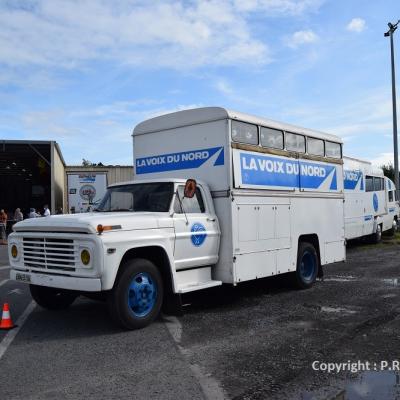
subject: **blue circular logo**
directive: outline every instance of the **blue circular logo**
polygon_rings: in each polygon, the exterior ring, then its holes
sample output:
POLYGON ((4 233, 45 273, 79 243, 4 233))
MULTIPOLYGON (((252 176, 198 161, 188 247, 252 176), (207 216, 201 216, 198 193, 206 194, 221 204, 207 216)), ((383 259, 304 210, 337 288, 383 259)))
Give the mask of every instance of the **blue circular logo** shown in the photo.
POLYGON ((374 193, 373 198, 373 206, 376 213, 378 210, 378 197, 376 193, 374 193))
POLYGON ((194 223, 192 227, 191 226, 192 237, 191 235, 191 240, 194 246, 198 247, 202 245, 204 242, 207 236, 205 227, 202 224, 198 223, 194 223))

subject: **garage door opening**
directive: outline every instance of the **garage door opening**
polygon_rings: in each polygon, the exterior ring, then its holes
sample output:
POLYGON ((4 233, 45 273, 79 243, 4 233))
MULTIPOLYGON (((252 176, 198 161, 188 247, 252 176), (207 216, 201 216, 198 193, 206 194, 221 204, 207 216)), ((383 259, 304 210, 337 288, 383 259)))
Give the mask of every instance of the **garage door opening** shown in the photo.
POLYGON ((58 146, 55 142, 33 141, 0 141, 0 208, 5 209, 8 215, 9 220, 13 219, 15 208, 20 208, 25 218, 27 217, 30 208, 34 208, 42 214, 44 204, 49 205, 53 214, 57 208, 63 208, 64 204, 63 197, 65 164, 58 146))

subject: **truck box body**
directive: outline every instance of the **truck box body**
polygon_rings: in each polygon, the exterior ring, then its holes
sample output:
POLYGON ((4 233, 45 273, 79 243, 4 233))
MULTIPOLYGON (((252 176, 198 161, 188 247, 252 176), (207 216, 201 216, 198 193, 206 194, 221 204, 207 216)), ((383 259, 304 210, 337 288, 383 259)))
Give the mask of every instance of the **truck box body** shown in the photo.
POLYGON ((322 265, 345 259, 343 209, 343 176, 341 156, 335 159, 264 147, 259 144, 238 143, 232 140, 232 121, 240 121, 260 129, 265 127, 309 137, 317 140, 340 143, 340 139, 334 136, 220 108, 212 107, 174 113, 152 119, 138 125, 133 132, 133 144, 136 179, 193 178, 203 181, 210 187, 221 230, 221 242, 218 262, 213 268, 213 278, 226 283, 235 283, 296 270, 299 237, 308 236, 317 240, 322 265))
POLYGON ((392 229, 393 225, 397 224, 399 210, 398 203, 395 199, 395 187, 393 182, 388 178, 384 176, 382 169, 373 166, 370 162, 349 157, 344 157, 344 181, 345 203, 345 235, 347 240, 358 238, 374 234, 379 225, 382 232, 392 229))

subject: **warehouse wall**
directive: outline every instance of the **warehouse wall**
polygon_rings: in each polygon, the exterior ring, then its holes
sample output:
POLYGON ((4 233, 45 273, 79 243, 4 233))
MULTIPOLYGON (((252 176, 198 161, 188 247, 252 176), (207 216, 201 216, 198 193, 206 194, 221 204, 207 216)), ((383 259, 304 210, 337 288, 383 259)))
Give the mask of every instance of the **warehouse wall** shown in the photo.
POLYGON ((108 185, 120 182, 124 182, 132 180, 134 176, 134 171, 132 166, 106 166, 102 167, 94 166, 90 166, 86 167, 82 166, 67 166, 65 170, 66 173, 71 173, 83 172, 87 173, 91 172, 95 173, 106 172, 107 174, 107 183, 108 185))
POLYGON ((52 191, 52 205, 51 203, 52 211, 51 209, 52 214, 57 213, 55 212, 61 208, 66 213, 66 198, 65 194, 66 190, 66 182, 65 165, 59 150, 58 146, 54 145, 53 148, 53 163, 52 167, 54 172, 53 175, 54 179, 52 191))
MULTIPOLYGON (((89 167, 81 166, 67 166, 65 169, 65 188, 64 192, 66 211, 71 210, 71 204, 68 204, 70 198, 68 195, 68 181, 67 176, 71 174, 98 174, 105 173, 107 177, 107 186, 115 183, 131 181, 134 175, 132 166, 87 166, 89 167)), ((74 206, 75 209, 75 203, 74 206)))

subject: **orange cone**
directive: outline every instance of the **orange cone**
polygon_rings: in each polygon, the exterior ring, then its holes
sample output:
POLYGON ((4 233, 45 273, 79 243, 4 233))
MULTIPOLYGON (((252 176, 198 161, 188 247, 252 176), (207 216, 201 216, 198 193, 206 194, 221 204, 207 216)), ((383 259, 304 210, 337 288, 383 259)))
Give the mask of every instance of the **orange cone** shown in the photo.
POLYGON ((2 317, 0 324, 0 329, 6 330, 14 328, 15 326, 12 322, 8 303, 4 303, 2 317))

